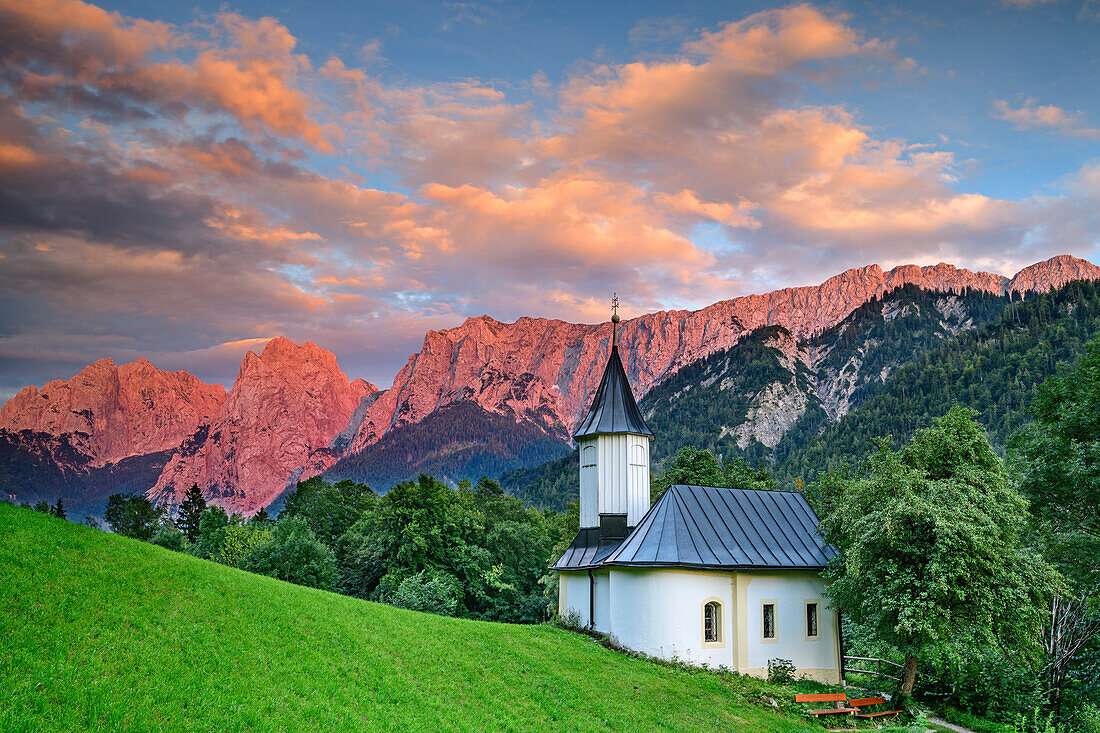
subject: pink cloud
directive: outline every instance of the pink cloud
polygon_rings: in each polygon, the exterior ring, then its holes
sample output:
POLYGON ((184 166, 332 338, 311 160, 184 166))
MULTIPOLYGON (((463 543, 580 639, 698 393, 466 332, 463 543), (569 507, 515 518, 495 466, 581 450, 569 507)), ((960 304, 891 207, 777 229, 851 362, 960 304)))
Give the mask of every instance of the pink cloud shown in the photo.
POLYGON ((1084 113, 1078 112, 1069 112, 1055 105, 1039 105, 1035 99, 1030 98, 1015 107, 1005 100, 996 100, 994 104, 994 116, 1011 123, 1018 129, 1024 130, 1039 129, 1047 129, 1057 131, 1069 136, 1092 139, 1100 139, 1100 128, 1092 127, 1087 124, 1084 113))

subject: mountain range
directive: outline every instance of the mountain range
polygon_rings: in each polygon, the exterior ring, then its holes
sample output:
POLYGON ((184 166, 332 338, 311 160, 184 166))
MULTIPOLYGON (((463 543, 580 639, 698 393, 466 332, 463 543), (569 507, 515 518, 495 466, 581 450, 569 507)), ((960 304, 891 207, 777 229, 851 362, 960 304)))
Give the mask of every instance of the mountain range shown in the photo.
MULTIPOLYGON (((300 480, 318 475, 363 480, 382 490, 422 470, 452 479, 507 474, 530 495, 531 468, 569 454, 569 436, 598 383, 610 346, 610 326, 525 317, 509 324, 481 315, 451 329, 430 332, 386 390, 346 376, 332 353, 312 343, 298 345, 283 337, 272 339, 260 353, 247 352, 231 390, 205 383, 185 372, 164 372, 144 359, 120 366, 103 359, 90 364, 72 378, 24 388, 0 408, 0 491, 21 502, 62 497, 78 511, 97 512, 109 492, 135 490, 172 507, 193 482, 215 503, 246 515, 274 502, 300 480)), ((926 267, 908 265, 885 270, 876 265, 849 270, 815 285, 729 299, 696 311, 660 311, 621 322, 618 337, 628 374, 653 426, 668 436, 665 454, 686 441, 701 442, 757 459, 780 460, 838 423, 871 392, 892 381, 892 373, 926 350, 996 320, 1005 304, 1084 280, 1100 280, 1100 267, 1065 254, 1025 268, 1011 278, 942 264, 926 267)))

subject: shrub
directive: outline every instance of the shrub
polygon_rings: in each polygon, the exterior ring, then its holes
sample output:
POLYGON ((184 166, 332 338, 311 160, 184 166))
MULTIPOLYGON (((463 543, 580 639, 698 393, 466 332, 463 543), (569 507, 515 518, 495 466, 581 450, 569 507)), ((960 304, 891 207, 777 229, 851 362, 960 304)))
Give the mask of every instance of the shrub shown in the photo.
POLYGON ((150 543, 175 551, 183 551, 187 544, 185 536, 176 526, 169 524, 163 524, 152 537, 150 543))
POLYGON ((1075 715, 1073 721, 1073 730, 1081 731, 1079 733, 1100 733, 1100 706, 1087 703, 1075 715))
POLYGON ((429 612, 453 617, 461 607, 462 589, 456 578, 446 572, 433 570, 424 570, 403 579, 393 590, 380 599, 385 602, 408 609, 429 612))
POLYGON ((791 660, 778 658, 768 660, 768 681, 774 684, 788 684, 795 681, 795 676, 796 668, 791 660))

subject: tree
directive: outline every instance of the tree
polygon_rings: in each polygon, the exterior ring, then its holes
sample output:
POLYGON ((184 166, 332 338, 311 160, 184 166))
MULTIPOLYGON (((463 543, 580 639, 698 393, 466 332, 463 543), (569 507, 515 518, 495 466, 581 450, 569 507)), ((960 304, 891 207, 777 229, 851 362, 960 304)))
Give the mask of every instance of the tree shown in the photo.
POLYGON ((764 467, 754 468, 743 457, 736 457, 722 463, 710 450, 691 447, 685 447, 680 449, 660 473, 656 474, 651 481, 651 501, 656 502, 670 486, 679 484, 715 487, 768 490, 775 488, 775 480, 764 467))
POLYGON ((1087 343, 1084 356, 1065 374, 1051 378, 1039 387, 1031 409, 1036 421, 1019 431, 1010 443, 1010 464, 1019 479, 1019 487, 1031 500, 1033 519, 1032 530, 1067 582, 1061 592, 1051 599, 1047 627, 1043 637, 1048 703, 1060 716, 1064 691, 1070 686, 1072 666, 1085 651, 1100 644, 1100 550, 1100 338, 1087 343))
POLYGON ((418 479, 397 485, 382 498, 377 509, 367 513, 344 536, 340 543, 341 585, 345 592, 364 598, 376 599, 398 586, 405 578, 422 570, 443 570, 458 580, 464 590, 463 605, 467 611, 481 611, 489 601, 485 575, 492 565, 492 554, 481 544, 485 538, 485 523, 473 491, 456 491, 430 476, 421 475, 418 479))
POLYGON ((961 637, 992 644, 998 641, 1016 644, 1021 653, 1034 648, 1044 605, 1056 582, 1053 572, 1037 554, 1023 545, 1022 537, 1027 517, 1027 501, 1012 487, 1007 474, 971 410, 955 407, 929 427, 917 431, 903 451, 895 452, 885 440, 869 460, 865 476, 842 482, 831 510, 821 522, 826 537, 841 553, 826 571, 832 605, 906 656, 900 690, 902 697, 911 697, 919 658, 961 637))
POLYGON ((230 519, 222 507, 212 505, 206 507, 198 521, 198 529, 195 541, 191 550, 200 557, 211 559, 216 558, 221 552, 225 541, 226 529, 230 523, 230 519))
POLYGON ((232 523, 225 527, 223 539, 220 551, 214 558, 219 562, 234 567, 240 567, 248 556, 255 550, 271 540, 272 532, 265 523, 258 523, 254 520, 246 524, 236 524, 232 523))
POLYGON ((148 542, 160 526, 163 513, 155 507, 143 494, 114 494, 109 497, 103 518, 115 533, 148 542))
POLYGON ((302 585, 330 590, 334 586, 337 575, 336 563, 332 550, 317 539, 306 521, 300 517, 285 517, 276 522, 269 541, 256 546, 242 561, 241 566, 245 569, 302 585))
POLYGON ((186 492, 183 502, 179 506, 176 521, 176 525, 189 542, 193 543, 198 539, 200 519, 207 507, 206 501, 196 482, 186 492))
POLYGON ((62 498, 59 496, 56 501, 55 505, 51 508, 50 513, 54 516, 63 519, 67 518, 63 503, 62 498))
POLYGON ((724 485, 725 477, 720 464, 714 454, 709 450, 690 447, 685 447, 680 449, 663 470, 654 477, 651 483, 651 498, 654 503, 665 493, 670 486, 680 484, 710 486, 724 485))
POLYGON ((252 523, 260 525, 265 525, 271 523, 271 518, 265 507, 261 507, 253 516, 251 520, 252 523))
POLYGON ((34 510, 43 513, 52 513, 52 508, 47 501, 43 500, 38 500, 33 507, 34 510))
POLYGON ((289 496, 281 513, 285 517, 299 516, 305 519, 317 538, 331 547, 379 498, 367 485, 344 479, 334 484, 326 482, 318 476, 307 481, 299 483, 294 493, 289 496))

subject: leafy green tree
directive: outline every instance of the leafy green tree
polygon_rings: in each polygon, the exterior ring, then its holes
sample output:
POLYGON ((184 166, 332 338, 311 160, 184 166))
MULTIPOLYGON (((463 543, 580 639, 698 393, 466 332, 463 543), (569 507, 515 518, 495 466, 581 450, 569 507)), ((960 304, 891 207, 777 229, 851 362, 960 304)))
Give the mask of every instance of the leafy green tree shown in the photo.
POLYGON ((404 578, 423 570, 441 570, 457 578, 464 590, 465 609, 482 609, 489 599, 484 575, 492 565, 492 554, 481 545, 485 535, 484 516, 479 512, 473 491, 456 491, 430 476, 421 475, 418 480, 397 485, 381 501, 377 510, 369 512, 346 533, 340 543, 341 585, 345 592, 365 598, 378 598, 378 586, 385 576, 395 588, 404 578))
POLYGON ((109 497, 103 518, 115 533, 149 542, 160 526, 163 513, 150 502, 143 494, 114 494, 109 497))
POLYGON ((763 490, 772 490, 776 488, 776 481, 769 471, 763 466, 753 467, 743 458, 738 456, 724 461, 722 465, 724 480, 721 485, 726 487, 763 490))
POLYGON ((338 574, 334 554, 328 546, 318 540, 305 520, 300 517, 285 517, 276 522, 272 531, 270 540, 254 547, 241 563, 241 568, 302 585, 329 590, 333 588, 338 574))
POLYGON ((67 518, 62 498, 58 497, 53 507, 51 508, 50 513, 54 516, 63 519, 67 518))
POLYGON ((199 525, 202 516, 207 507, 207 503, 196 482, 186 492, 184 500, 179 506, 176 521, 176 525, 189 542, 193 543, 197 541, 199 533, 199 525))
POLYGON ((665 493, 670 486, 680 484, 710 486, 724 486, 725 475, 717 458, 710 450, 691 447, 682 447, 668 463, 661 472, 655 475, 651 482, 651 498, 654 503, 665 493))
POLYGON ((971 410, 955 407, 929 427, 917 431, 905 449, 895 453, 885 441, 869 460, 865 476, 846 481, 821 524, 827 538, 841 553, 827 571, 829 596, 837 609, 906 656, 900 692, 904 698, 912 694, 919 659, 963 636, 986 644, 1011 643, 1023 654, 1033 649, 1043 617, 1043 607, 1056 582, 1052 571, 1038 555, 1024 546, 1022 538, 1027 516, 1027 501, 1012 487, 1007 474, 971 410))
POLYGON ((271 541, 273 531, 264 523, 258 523, 254 521, 247 523, 231 523, 225 527, 220 552, 214 557, 218 562, 234 567, 241 567, 246 558, 252 554, 257 548, 271 541))
MULTIPOLYGON (((1036 421, 1017 432, 1010 444, 1010 464, 1019 480, 1020 489, 1030 498, 1034 518, 1032 532, 1066 580, 1066 586, 1051 601, 1049 622, 1044 638, 1049 705, 1057 714, 1061 714, 1065 690, 1085 684, 1089 675, 1076 666, 1090 651, 1100 657, 1100 476, 1100 338, 1087 343, 1084 355, 1070 370, 1041 384, 1031 408, 1036 421)), ((1100 670, 1093 672, 1093 684, 1100 689, 1100 670)))
POLYGON ((709 449, 689 447, 680 448, 676 454, 651 481, 651 501, 656 502, 670 486, 679 484, 767 490, 775 488, 775 480, 764 467, 754 468, 741 457, 735 457, 723 463, 709 449))
POLYGON ((40 500, 33 505, 33 510, 43 513, 52 513, 52 508, 46 500, 40 500))
POLYGON ((192 551, 201 558, 215 559, 221 552, 225 542, 226 530, 230 523, 230 519, 222 507, 212 505, 206 507, 199 518, 196 539, 192 546, 192 551))
POLYGON ((318 539, 333 547, 337 541, 379 498, 367 485, 345 480, 332 484, 317 477, 307 481, 299 483, 294 493, 289 496, 280 516, 289 517, 297 516, 304 518, 318 539))

